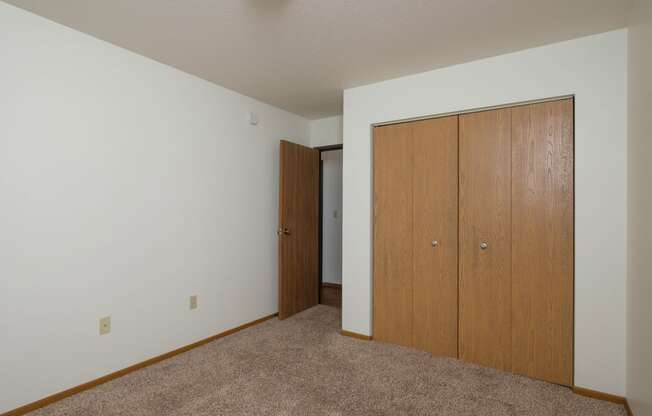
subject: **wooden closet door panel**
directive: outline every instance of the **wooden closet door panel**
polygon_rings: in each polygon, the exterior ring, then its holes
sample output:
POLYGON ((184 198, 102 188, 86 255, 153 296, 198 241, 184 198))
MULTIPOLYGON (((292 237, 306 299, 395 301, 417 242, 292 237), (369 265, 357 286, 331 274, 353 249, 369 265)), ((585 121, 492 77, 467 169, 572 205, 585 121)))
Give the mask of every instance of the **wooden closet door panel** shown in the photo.
POLYGON ((514 108, 512 118, 513 133, 512 220, 512 263, 513 329, 512 333, 513 351, 513 371, 528 376, 570 386, 573 381, 573 100, 567 100, 535 104, 514 108))
POLYGON ((460 252, 459 355, 464 360, 504 370, 511 370, 511 167, 511 109, 501 109, 470 114, 460 115, 460 200, 460 222, 459 226, 460 252), (487 249, 480 249, 483 242, 488 244, 487 249))
POLYGON ((414 307, 413 346, 437 355, 457 357, 458 295, 458 116, 452 116, 415 122, 411 124, 413 130, 414 144, 413 192, 414 202, 414 288, 414 307))
POLYGON ((411 346, 412 342, 413 302, 413 187, 412 175, 413 155, 413 144, 410 125, 406 123, 374 128, 374 222, 373 271, 374 275, 373 298, 373 335, 376 340, 411 346))

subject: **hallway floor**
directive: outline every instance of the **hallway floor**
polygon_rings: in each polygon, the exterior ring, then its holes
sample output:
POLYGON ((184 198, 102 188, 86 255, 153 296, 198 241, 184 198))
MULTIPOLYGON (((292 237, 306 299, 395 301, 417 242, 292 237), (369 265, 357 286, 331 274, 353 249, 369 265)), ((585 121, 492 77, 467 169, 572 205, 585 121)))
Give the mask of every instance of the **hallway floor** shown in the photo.
POLYGON ((134 415, 145 416, 186 415, 190 416, 229 415, 522 415, 534 416, 553 415, 626 416, 622 406, 575 395, 567 388, 454 360, 434 357, 427 353, 372 341, 362 341, 340 335, 340 309, 319 305, 283 321, 273 319, 102 385, 35 412, 30 415, 134 415))

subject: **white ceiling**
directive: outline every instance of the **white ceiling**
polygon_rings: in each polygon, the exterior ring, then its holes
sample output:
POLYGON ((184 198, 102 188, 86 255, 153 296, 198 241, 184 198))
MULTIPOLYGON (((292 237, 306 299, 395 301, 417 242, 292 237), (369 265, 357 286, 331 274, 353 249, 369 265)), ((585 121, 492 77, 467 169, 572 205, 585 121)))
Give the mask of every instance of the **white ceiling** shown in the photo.
POLYGON ((5 0, 8 2, 63 24, 231 89, 309 118, 319 118, 341 113, 343 89, 486 57, 624 27, 631 0, 5 0))

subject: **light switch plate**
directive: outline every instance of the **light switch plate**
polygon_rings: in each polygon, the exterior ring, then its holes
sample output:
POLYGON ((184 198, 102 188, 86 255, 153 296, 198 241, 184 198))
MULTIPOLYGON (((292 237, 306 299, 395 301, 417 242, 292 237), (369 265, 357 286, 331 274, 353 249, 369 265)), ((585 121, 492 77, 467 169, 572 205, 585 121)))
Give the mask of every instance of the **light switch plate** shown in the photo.
POLYGON ((111 318, 109 317, 104 317, 99 319, 99 333, 100 335, 104 335, 110 333, 111 329, 111 318))
POLYGON ((198 305, 198 302, 197 295, 194 295, 190 296, 190 309, 192 310, 197 309, 198 305))

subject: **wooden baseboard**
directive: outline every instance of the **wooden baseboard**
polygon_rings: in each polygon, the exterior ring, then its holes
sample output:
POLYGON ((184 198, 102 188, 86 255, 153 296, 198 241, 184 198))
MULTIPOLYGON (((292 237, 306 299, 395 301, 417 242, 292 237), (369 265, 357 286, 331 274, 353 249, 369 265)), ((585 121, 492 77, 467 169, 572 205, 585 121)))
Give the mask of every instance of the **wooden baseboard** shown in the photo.
POLYGON ((596 399, 610 402, 622 405, 624 406, 629 416, 634 416, 631 409, 626 398, 619 396, 601 392, 589 389, 576 386, 572 386, 572 391, 576 394, 596 399))
POLYGON ((73 395, 97 386, 135 371, 188 351, 218 339, 235 333, 278 316, 278 313, 275 313, 212 336, 194 343, 174 350, 155 357, 109 374, 83 384, 52 395, 34 402, 4 413, 0 414, 0 416, 20 416, 49 405, 56 402, 73 395))
POLYGON ((624 404, 626 411, 628 415, 629 416, 634 416, 633 412, 626 398, 625 397, 625 402, 624 404))
POLYGON ((572 386, 572 391, 576 394, 601 400, 615 403, 624 405, 626 399, 623 397, 601 392, 580 387, 576 386, 572 386))
POLYGON ((322 282, 322 286, 324 287, 328 287, 332 288, 341 289, 342 287, 342 285, 337 283, 326 282, 322 282))
POLYGON ((341 331, 341 335, 358 339, 368 341, 372 340, 372 336, 365 335, 353 332, 342 330, 341 331))

